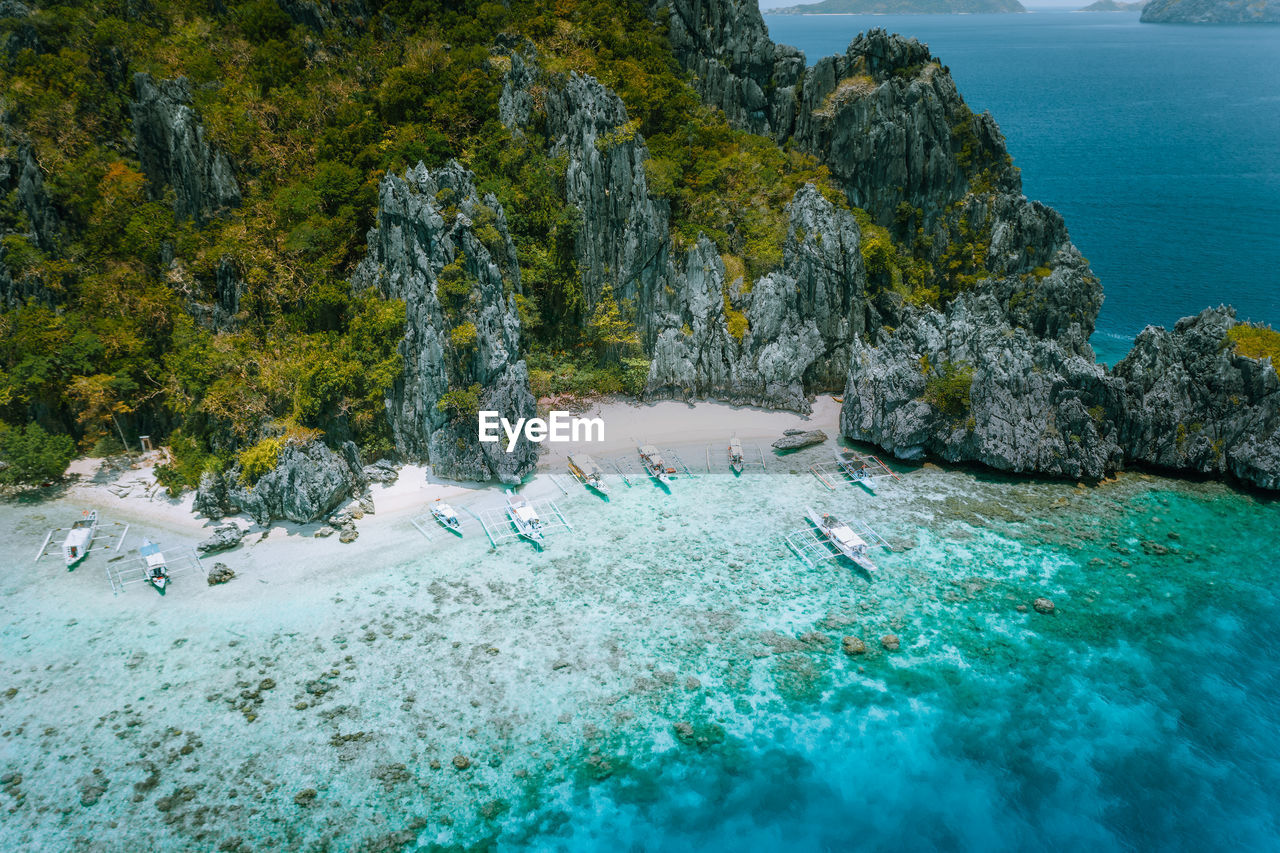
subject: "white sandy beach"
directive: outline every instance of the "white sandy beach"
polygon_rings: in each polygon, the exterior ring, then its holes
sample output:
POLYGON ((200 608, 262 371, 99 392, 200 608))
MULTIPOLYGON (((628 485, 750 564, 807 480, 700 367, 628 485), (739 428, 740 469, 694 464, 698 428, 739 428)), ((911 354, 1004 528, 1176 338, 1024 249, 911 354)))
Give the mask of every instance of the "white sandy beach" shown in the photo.
MULTIPOLYGON (((322 523, 300 524, 276 521, 264 529, 246 515, 228 519, 249 531, 238 548, 204 557, 205 569, 220 561, 241 576, 215 598, 230 607, 264 592, 257 582, 283 587, 322 575, 358 575, 363 567, 411 557, 421 543, 406 521, 438 498, 477 507, 500 503, 500 487, 439 481, 425 466, 404 465, 395 484, 370 486, 376 513, 358 520, 359 539, 342 544, 336 536, 314 538, 322 523)), ((790 428, 824 429, 830 438, 836 437, 840 405, 827 395, 817 397, 811 415, 733 406, 715 402, 686 403, 670 401, 648 404, 617 400, 598 403, 581 416, 602 419, 606 425, 604 442, 543 444, 537 473, 524 488, 524 494, 537 498, 559 495, 559 487, 545 474, 564 474, 567 455, 582 451, 603 459, 632 453, 638 441, 682 450, 688 464, 696 468, 704 464, 704 447, 721 444, 734 434, 772 457, 768 444, 790 428)), ((143 463, 112 478, 98 476, 101 460, 79 459, 68 472, 78 480, 56 499, 4 509, 15 527, 8 562, 18 569, 30 565, 47 529, 66 526, 79 515, 79 509, 98 509, 106 533, 130 526, 120 556, 135 551, 145 536, 167 548, 190 548, 207 537, 218 523, 192 513, 193 492, 174 499, 155 486, 153 468, 143 463)), ((93 571, 75 571, 59 579, 60 593, 93 599, 111 595, 106 580, 96 562, 93 571)), ((183 581, 170 593, 183 596, 199 594, 183 581)), ((50 556, 40 563, 52 565, 56 560, 50 556)))

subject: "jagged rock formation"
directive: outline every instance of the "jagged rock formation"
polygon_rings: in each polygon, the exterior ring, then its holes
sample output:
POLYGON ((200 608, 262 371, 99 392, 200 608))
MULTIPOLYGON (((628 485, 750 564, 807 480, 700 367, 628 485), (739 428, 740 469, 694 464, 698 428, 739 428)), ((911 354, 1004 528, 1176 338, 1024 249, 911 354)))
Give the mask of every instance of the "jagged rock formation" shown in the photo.
POLYGON ((279 0, 280 8, 298 25, 307 27, 317 33, 323 33, 332 27, 340 25, 342 29, 353 32, 359 29, 367 18, 369 13, 363 0, 279 0))
POLYGON ((131 105, 137 152, 153 198, 158 198, 166 185, 173 187, 175 213, 179 219, 191 218, 201 225, 224 209, 240 204, 240 193, 229 157, 206 140, 203 127, 190 104, 190 93, 185 78, 155 81, 148 74, 140 73, 134 76, 135 99, 131 105))
POLYGON ((202 480, 192 508, 209 518, 218 518, 245 511, 263 526, 276 519, 305 523, 325 517, 355 493, 367 487, 358 451, 353 443, 347 441, 337 453, 318 440, 300 443, 288 442, 281 451, 275 468, 263 475, 250 487, 241 482, 241 468, 237 464, 221 475, 206 474, 202 480))
POLYGON ((529 390, 527 366, 518 356, 520 327, 514 296, 520 288, 518 264, 501 205, 492 195, 479 199, 471 174, 454 161, 433 173, 420 164, 402 177, 386 176, 379 190, 378 224, 368 234, 369 252, 353 277, 353 287, 375 287, 386 297, 406 300, 406 335, 400 347, 405 371, 390 391, 387 406, 397 449, 408 458, 429 460, 438 475, 461 480, 519 482, 535 465, 537 449, 522 436, 510 454, 503 443, 480 443, 475 410, 494 410, 512 422, 535 415, 535 402, 529 390))
POLYGON ((656 18, 667 21, 670 43, 678 61, 693 75, 694 86, 706 102, 722 109, 731 123, 754 133, 774 136, 780 140, 789 133, 794 107, 794 86, 805 71, 804 54, 791 46, 774 44, 769 37, 756 0, 654 0, 651 9, 656 18))
MULTIPOLYGON (((931 453, 953 460, 979 461, 1005 470, 1046 472, 1062 476, 1102 476, 1123 460, 1114 424, 1104 415, 1120 396, 1119 384, 1097 365, 1088 342, 1101 301, 1101 288, 1054 211, 1026 199, 993 119, 968 110, 948 73, 923 44, 875 29, 856 38, 842 56, 828 57, 799 75, 774 79, 763 61, 763 20, 747 8, 733 27, 718 17, 733 4, 670 0, 654 8, 671 8, 672 44, 705 100, 718 104, 719 89, 697 75, 704 62, 713 60, 766 91, 794 90, 794 107, 767 110, 769 132, 826 163, 852 204, 940 268, 938 285, 947 292, 936 305, 912 304, 892 289, 872 291, 854 268, 835 280, 857 281, 840 316, 850 324, 821 336, 832 352, 828 365, 848 365, 841 433, 908 457, 931 453), (957 245, 971 246, 969 275, 949 278, 948 250, 957 245)), ((761 123, 728 108, 729 121, 758 132, 761 123)), ((805 321, 831 316, 831 306, 803 305, 805 321)))
MULTIPOLYGON (((6 218, 4 230, 18 230, 16 221, 25 216, 24 236, 30 244, 46 252, 55 251, 62 225, 57 210, 45 189, 42 170, 31 146, 0 119, 0 132, 5 142, 15 141, 17 149, 16 157, 0 158, 0 197, 12 193, 17 205, 6 218)), ((12 308, 31 300, 51 305, 57 302, 59 295, 50 289, 40 277, 11 267, 7 256, 9 251, 0 243, 0 308, 12 308)))
POLYGON ((1150 23, 1280 23, 1280 0, 1152 0, 1143 7, 1140 21, 1150 23))
POLYGON ((1216 475, 1229 474, 1261 488, 1280 489, 1280 376, 1269 359, 1258 360, 1236 354, 1226 335, 1237 323, 1233 310, 1219 307, 1179 321, 1171 332, 1159 327, 1148 327, 1138 336, 1130 354, 1114 368, 1114 375, 1126 384, 1122 407, 1114 414, 1120 425, 1120 440, 1129 459, 1171 470, 1187 470, 1216 475))
MULTIPOLYGON (((862 300, 866 282, 860 251, 860 232, 851 214, 833 205, 811 186, 798 191, 789 206, 790 222, 781 268, 749 285, 738 270, 731 275, 713 243, 703 238, 683 254, 673 249, 667 203, 650 197, 643 163, 650 155, 617 96, 590 77, 572 74, 565 78, 546 74, 543 86, 547 136, 552 153, 566 157, 566 197, 582 213, 575 249, 587 310, 591 310, 607 285, 634 318, 643 347, 652 360, 645 394, 652 398, 716 397, 734 402, 807 410, 806 385, 838 388, 845 375, 849 339, 866 328, 862 300)), ((517 132, 533 120, 534 102, 527 92, 543 77, 531 60, 516 54, 501 99, 500 114, 517 132)))
POLYGON ((1100 478, 1116 468, 1123 457, 1102 405, 1120 394, 1088 352, 1079 328, 1065 341, 1040 336, 1010 322, 1008 301, 992 293, 964 294, 944 310, 906 308, 902 325, 873 345, 855 341, 841 415, 841 433, 849 438, 874 443, 902 458, 920 458, 927 453, 957 461, 979 461, 1003 470, 1037 472, 1067 477, 1100 478))

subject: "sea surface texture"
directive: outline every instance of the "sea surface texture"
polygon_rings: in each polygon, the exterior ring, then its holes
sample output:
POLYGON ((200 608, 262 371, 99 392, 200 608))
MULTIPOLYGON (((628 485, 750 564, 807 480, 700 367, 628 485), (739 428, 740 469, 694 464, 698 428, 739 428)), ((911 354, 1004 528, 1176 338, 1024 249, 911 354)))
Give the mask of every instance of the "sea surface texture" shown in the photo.
POLYGON ((1106 297, 1093 342, 1101 360, 1112 364, 1126 353, 1134 337, 1147 323, 1171 327, 1177 319, 1225 302, 1236 305, 1240 318, 1280 326, 1280 27, 1260 25, 1195 26, 1139 24, 1137 13, 1082 13, 1045 11, 1028 14, 959 16, 765 15, 772 39, 804 49, 809 62, 843 50, 857 33, 876 26, 922 40, 950 68, 960 91, 974 110, 990 110, 1004 132, 1028 196, 1056 208, 1065 218, 1073 240, 1102 280, 1106 297))
POLYGON ((544 477, 525 489, 556 498, 576 530, 550 537, 544 553, 512 540, 494 552, 469 518, 465 537, 427 542, 405 519, 402 536, 378 546, 290 537, 305 579, 278 583, 278 567, 260 561, 222 588, 179 578, 164 598, 142 587, 111 597, 101 554, 69 573, 52 562, 29 562, 45 530, 78 508, 62 502, 7 506, 0 594, 0 850, 395 850, 477 845, 500 850, 1164 850, 1274 850, 1277 828, 1280 607, 1275 591, 1280 505, 1217 485, 1131 475, 1091 488, 922 467, 870 494, 855 486, 830 491, 807 471, 830 447, 771 461, 770 473, 710 474, 670 485, 614 483, 613 499, 555 492, 544 477), (783 544, 807 506, 869 521, 895 546, 872 576, 836 561, 805 565, 783 544), (865 653, 847 654, 844 637, 861 639, 865 653), (1053 599, 1053 615, 1035 612, 1037 597, 1053 599))

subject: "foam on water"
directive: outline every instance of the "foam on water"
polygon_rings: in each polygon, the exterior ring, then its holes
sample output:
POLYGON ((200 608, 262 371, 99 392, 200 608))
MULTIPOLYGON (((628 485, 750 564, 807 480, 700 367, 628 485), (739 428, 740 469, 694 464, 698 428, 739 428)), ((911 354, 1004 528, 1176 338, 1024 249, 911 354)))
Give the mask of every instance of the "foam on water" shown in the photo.
MULTIPOLYGON (((1240 847, 1264 848, 1275 830, 1275 700, 1280 697, 1280 608, 1268 587, 1278 562, 1263 543, 1280 522, 1280 506, 1221 487, 1135 477, 1090 489, 924 467, 870 496, 855 488, 829 493, 806 470, 822 448, 777 461, 770 475, 704 476, 672 484, 669 497, 647 481, 616 489, 608 504, 584 492, 560 501, 577 532, 550 537, 544 553, 512 541, 493 554, 478 534, 425 549, 405 520, 406 546, 370 563, 317 572, 308 584, 262 584, 260 597, 228 607, 219 588, 109 597, 51 607, 59 578, 9 572, 0 586, 0 773, 21 772, 21 783, 0 789, 0 846, 228 849, 306 848, 493 843, 504 849, 974 849, 1204 847, 1227 832, 1240 847), (804 566, 782 544, 807 505, 865 518, 899 548, 870 579, 839 563, 804 566), (1058 604, 1055 617, 1017 610, 1043 594, 1058 604), (869 654, 849 658, 839 647, 846 634, 863 638, 869 654), (892 632, 903 650, 886 654, 878 640, 892 632)), ((14 554, 39 525, 31 510, 11 507, 14 554)))

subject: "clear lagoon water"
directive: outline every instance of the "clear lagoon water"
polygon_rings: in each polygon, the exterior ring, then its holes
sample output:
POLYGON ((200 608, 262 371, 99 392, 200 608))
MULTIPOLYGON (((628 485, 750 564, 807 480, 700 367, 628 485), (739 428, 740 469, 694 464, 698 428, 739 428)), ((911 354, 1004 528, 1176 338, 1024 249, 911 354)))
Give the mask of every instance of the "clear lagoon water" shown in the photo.
MULTIPOLYGON (((1132 475, 1092 488, 922 467, 870 495, 856 488, 828 491, 806 469, 829 448, 773 460, 771 474, 709 475, 673 483, 669 496, 647 482, 617 489, 609 504, 581 492, 560 500, 577 533, 552 537, 543 553, 512 541, 493 554, 474 526, 464 539, 423 543, 407 521, 395 547, 295 539, 296 559, 340 546, 351 560, 283 585, 252 549, 230 554, 243 575, 224 587, 177 583, 166 598, 136 588, 112 600, 97 556, 69 575, 57 567, 28 568, 27 544, 73 505, 5 506, 8 570, 0 579, 0 849, 389 850, 405 849, 592 850, 1146 850, 1275 849, 1280 768, 1280 602, 1275 591, 1280 504, 1214 485, 1132 475), (842 563, 802 564, 782 543, 807 506, 865 518, 895 545, 871 578, 842 563), (1028 606, 1039 595, 1053 599, 1057 613, 1042 616, 1028 606), (844 636, 862 638, 866 654, 842 652, 844 636), (896 653, 880 647, 888 633, 901 638, 896 653)), ((554 493, 544 477, 526 490, 554 493)))
POLYGON ((810 61, 842 51, 857 33, 876 26, 921 39, 950 69, 962 94, 974 109, 990 111, 1002 128, 1029 197, 1043 201, 1063 213, 1073 239, 1101 279, 1106 297, 1093 343, 1106 363, 1122 357, 1145 324, 1171 326, 1179 318, 1225 302, 1235 305, 1241 318, 1280 326, 1280 26, 1188 26, 1139 24, 1137 14, 1040 11, 1022 15, 926 16, 765 16, 773 40, 802 48, 810 61))

